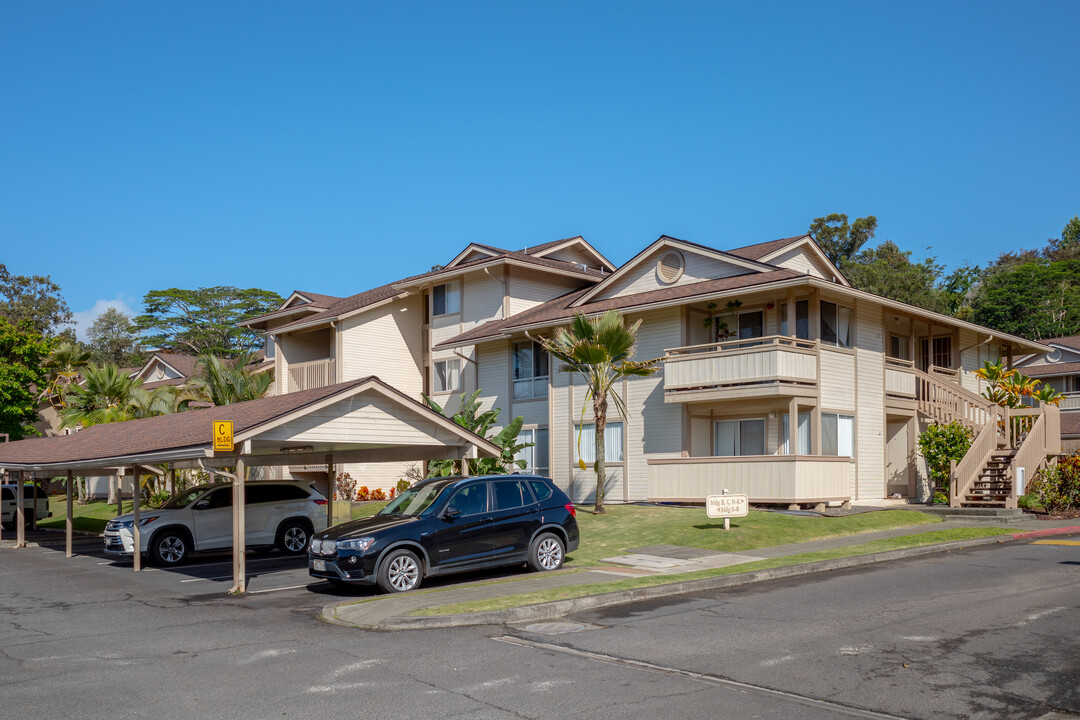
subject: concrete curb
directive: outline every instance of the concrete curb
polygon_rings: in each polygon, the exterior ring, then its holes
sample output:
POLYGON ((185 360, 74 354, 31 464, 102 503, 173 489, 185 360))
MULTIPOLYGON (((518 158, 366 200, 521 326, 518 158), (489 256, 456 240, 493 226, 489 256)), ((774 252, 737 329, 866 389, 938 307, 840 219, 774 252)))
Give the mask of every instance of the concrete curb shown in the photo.
MULTIPOLYGON (((894 561, 972 547, 1013 541, 1017 536, 1000 535, 982 538, 882 552, 737 574, 677 582, 494 611, 441 616, 404 616, 387 618, 374 625, 358 625, 339 618, 338 611, 349 604, 327 605, 322 612, 323 619, 334 624, 370 630, 411 630, 482 625, 494 625, 555 619, 581 611, 644 600, 749 584, 894 561)), ((1048 534, 1061 534, 1080 531, 1080 528, 1064 528, 1038 532, 1048 534)))
POLYGON ((1080 526, 1073 526, 1071 527, 1050 528, 1043 530, 1031 531, 1014 534, 1012 536, 1013 539, 1024 539, 1075 533, 1080 533, 1080 526))

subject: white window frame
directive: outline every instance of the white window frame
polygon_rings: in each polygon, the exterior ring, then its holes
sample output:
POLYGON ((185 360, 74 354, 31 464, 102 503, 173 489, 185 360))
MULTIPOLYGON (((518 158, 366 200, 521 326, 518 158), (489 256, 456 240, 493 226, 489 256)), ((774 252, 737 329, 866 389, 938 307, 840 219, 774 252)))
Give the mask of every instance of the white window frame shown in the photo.
POLYGON ((548 386, 550 374, 550 359, 546 350, 538 343, 531 341, 513 343, 511 350, 511 379, 513 401, 544 398, 548 397, 548 386), (519 348, 524 350, 524 346, 531 346, 531 360, 528 368, 521 368, 521 375, 519 378, 519 369, 517 360, 519 348), (543 364, 549 372, 543 375, 535 375, 538 357, 544 357, 543 364))
POLYGON ((461 297, 459 281, 454 280, 433 287, 431 294, 432 298, 431 303, 432 313, 432 317, 436 317, 458 313, 460 312, 460 301, 461 297), (442 289, 443 297, 443 308, 442 312, 437 312, 437 301, 436 296, 439 289, 442 289))
POLYGON ((518 434, 517 443, 534 443, 531 447, 524 448, 515 455, 515 459, 521 459, 526 461, 525 469, 516 468, 516 471, 521 471, 532 474, 550 478, 550 433, 548 427, 525 428, 518 434), (542 442, 538 442, 537 439, 542 434, 546 439, 542 442), (542 464, 536 461, 540 460, 542 464))
MULTIPOLYGON (((589 423, 575 426, 574 451, 575 462, 580 459, 587 464, 595 463, 595 423, 589 423), (579 453, 578 434, 580 430, 580 454, 579 453)), ((605 463, 623 463, 624 426, 622 421, 607 422, 605 429, 605 463)))
MULTIPOLYGON (((812 455, 812 412, 798 412, 798 455, 812 455)), ((781 454, 790 455, 790 438, 789 427, 790 417, 788 413, 782 413, 781 418, 781 454)))
POLYGON ((768 448, 768 429, 766 419, 762 417, 751 417, 747 418, 734 418, 715 420, 713 426, 713 455, 719 457, 758 456, 767 454, 768 448), (762 453, 742 453, 742 423, 760 423, 762 430, 762 453), (733 453, 721 452, 721 428, 734 426, 732 442, 733 453))
POLYGON ((821 439, 821 455, 853 458, 855 450, 855 417, 851 414, 822 412, 821 416, 822 420, 821 439), (836 428, 835 450, 829 446, 831 442, 829 436, 830 425, 836 428))
POLYGON ((442 394, 455 392, 459 392, 461 388, 461 360, 458 358, 443 358, 445 359, 435 360, 432 364, 432 377, 431 379, 433 394, 442 394), (443 388, 438 387, 440 378, 438 368, 441 364, 443 367, 443 378, 447 387, 443 388), (451 373, 451 366, 453 370, 451 373))
POLYGON ((849 349, 852 345, 852 332, 854 320, 854 310, 848 306, 826 300, 819 300, 819 339, 824 344, 849 349), (835 309, 835 325, 834 330, 836 337, 832 340, 826 340, 824 336, 825 325, 824 305, 832 305, 835 309))

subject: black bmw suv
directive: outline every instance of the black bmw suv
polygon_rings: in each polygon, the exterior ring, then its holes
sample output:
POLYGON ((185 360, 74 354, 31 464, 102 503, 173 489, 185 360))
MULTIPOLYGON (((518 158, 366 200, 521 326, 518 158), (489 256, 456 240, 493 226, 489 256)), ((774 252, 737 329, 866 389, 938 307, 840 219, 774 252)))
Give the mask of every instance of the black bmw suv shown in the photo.
POLYGON ((337 585, 376 583, 383 592, 404 592, 417 588, 424 577, 526 562, 535 571, 549 571, 561 567, 566 552, 576 550, 580 541, 575 509, 568 497, 547 478, 518 475, 436 478, 417 483, 373 516, 337 525, 315 534, 309 549, 309 574, 337 585))

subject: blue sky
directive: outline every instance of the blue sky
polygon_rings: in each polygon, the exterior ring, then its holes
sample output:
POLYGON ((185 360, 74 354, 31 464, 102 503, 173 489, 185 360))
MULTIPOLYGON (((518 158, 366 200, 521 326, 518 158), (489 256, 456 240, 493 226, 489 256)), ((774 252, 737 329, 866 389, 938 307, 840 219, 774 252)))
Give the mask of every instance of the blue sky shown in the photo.
POLYGON ((347 295, 446 262, 471 240, 514 249, 580 233, 618 263, 664 233, 724 249, 805 232, 812 218, 835 211, 879 217, 879 234, 922 257, 927 249, 945 263, 983 262, 1010 248, 1039 245, 1080 211, 1080 66, 1075 53, 1080 3, 712 3, 280 3, 6 3, 0 6, 0 261, 15 273, 52 275, 73 309, 89 319, 108 303, 137 310, 148 289, 224 284, 347 295))

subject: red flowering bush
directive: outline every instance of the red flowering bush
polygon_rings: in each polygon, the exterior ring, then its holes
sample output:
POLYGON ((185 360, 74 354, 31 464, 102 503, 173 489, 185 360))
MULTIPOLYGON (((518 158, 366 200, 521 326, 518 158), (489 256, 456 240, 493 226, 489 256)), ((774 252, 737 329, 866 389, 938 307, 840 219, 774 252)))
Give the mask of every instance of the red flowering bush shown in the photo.
POLYGON ((387 498, 385 492, 381 488, 377 488, 371 492, 371 499, 377 501, 386 500, 387 498))
POLYGON ((359 501, 367 501, 371 499, 371 494, 368 487, 366 485, 360 487, 357 492, 356 499, 359 501))
POLYGON ((1028 484, 1025 490, 1028 497, 1034 499, 1034 504, 1040 505, 1047 511, 1059 511, 1080 508, 1080 454, 1059 457, 1057 463, 1040 470, 1028 484))

